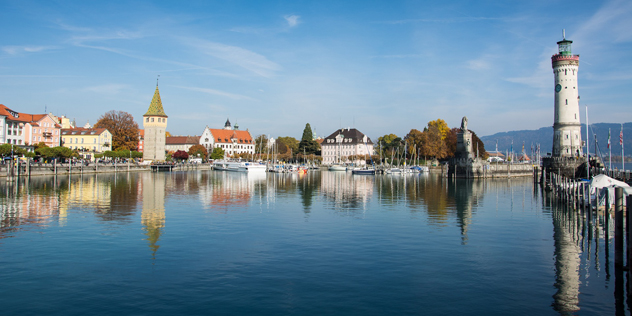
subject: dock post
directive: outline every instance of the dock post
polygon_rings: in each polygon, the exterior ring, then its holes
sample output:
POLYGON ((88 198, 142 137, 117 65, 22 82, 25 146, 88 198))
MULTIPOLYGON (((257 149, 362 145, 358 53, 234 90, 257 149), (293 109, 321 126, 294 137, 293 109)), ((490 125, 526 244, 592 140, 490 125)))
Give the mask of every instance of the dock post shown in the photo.
POLYGON ((623 224, 624 226, 623 211, 623 188, 617 187, 615 189, 615 266, 622 267, 624 262, 623 256, 624 246, 623 241, 624 237, 623 224))
MULTIPOLYGON (((631 216, 632 218, 632 195, 628 195, 626 198, 626 226, 625 226, 627 246, 626 253, 627 251, 627 265, 629 273, 632 266, 632 230, 630 229, 630 225, 632 221, 631 216)), ((630 290, 632 288, 632 282, 628 282, 630 290)), ((630 296, 632 293, 628 292, 630 296)))

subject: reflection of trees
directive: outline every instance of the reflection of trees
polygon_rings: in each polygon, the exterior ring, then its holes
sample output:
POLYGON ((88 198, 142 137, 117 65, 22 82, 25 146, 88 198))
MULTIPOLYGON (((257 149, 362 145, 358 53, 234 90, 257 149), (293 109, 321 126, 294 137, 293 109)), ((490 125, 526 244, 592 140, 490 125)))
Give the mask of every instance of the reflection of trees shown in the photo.
POLYGON ((109 195, 110 201, 109 206, 101 207, 96 210, 96 217, 105 221, 110 221, 131 222, 136 210, 138 199, 138 182, 136 181, 136 177, 129 174, 120 174, 114 173, 103 177, 99 174, 99 181, 109 186, 110 196, 109 195))
POLYGON ((302 181, 299 181, 298 186, 298 190, 301 196, 301 200, 306 214, 310 213, 313 198, 318 193, 320 185, 320 181, 317 181, 317 174, 312 172, 302 177, 302 181))

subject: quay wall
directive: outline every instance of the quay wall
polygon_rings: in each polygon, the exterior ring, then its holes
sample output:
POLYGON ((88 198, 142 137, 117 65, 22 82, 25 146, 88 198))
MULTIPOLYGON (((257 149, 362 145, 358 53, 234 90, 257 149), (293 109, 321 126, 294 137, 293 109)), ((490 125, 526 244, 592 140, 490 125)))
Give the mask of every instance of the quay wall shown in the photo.
MULTIPOLYGON (((28 166, 24 163, 20 164, 19 176, 61 175, 78 174, 91 174, 104 173, 127 172, 140 172, 151 171, 150 165, 130 164, 91 164, 87 165, 78 164, 74 165, 66 164, 32 164, 28 166)), ((175 164, 172 171, 187 170, 209 170, 212 168, 211 164, 175 164)), ((0 165, 0 177, 7 177, 9 173, 10 164, 0 165)))

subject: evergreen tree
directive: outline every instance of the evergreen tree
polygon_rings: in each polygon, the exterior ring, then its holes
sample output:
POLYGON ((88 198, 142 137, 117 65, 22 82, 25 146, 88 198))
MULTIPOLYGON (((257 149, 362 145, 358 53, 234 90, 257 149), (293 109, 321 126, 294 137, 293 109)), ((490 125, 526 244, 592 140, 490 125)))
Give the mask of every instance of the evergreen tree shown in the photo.
POLYGON ((298 150, 300 154, 312 155, 313 154, 319 154, 320 150, 320 145, 314 140, 313 133, 311 127, 309 123, 307 123, 303 132, 302 138, 299 144, 298 150))

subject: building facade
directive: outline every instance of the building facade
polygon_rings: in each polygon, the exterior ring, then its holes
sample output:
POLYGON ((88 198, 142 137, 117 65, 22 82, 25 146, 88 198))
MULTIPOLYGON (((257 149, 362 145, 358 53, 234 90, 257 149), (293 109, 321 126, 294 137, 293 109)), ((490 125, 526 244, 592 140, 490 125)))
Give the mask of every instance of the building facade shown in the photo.
POLYGON ((60 145, 60 133, 61 127, 54 116, 50 114, 30 114, 17 112, 9 108, 4 105, 0 104, 0 143, 12 144, 22 146, 34 145, 39 143, 43 143, 50 147, 56 147, 60 145))
POLYGON ((191 147, 199 144, 200 140, 200 136, 170 136, 166 138, 166 144, 165 148, 167 152, 175 152, 179 150, 183 151, 188 152, 191 147))
POLYGON ((78 151, 84 159, 88 159, 93 160, 95 154, 113 150, 112 149, 112 135, 106 128, 73 128, 69 129, 61 129, 62 146, 78 151))
POLYGON ((366 163, 366 158, 374 154, 374 145, 370 138, 354 128, 343 128, 336 131, 324 139, 321 144, 321 153, 323 160, 323 164, 353 163, 361 165, 366 163))
POLYGON ((159 92, 158 85, 157 86, 148 110, 143 117, 144 139, 143 158, 145 162, 161 161, 165 161, 166 132, 167 124, 167 116, 164 111, 159 92))
POLYGON ((248 130, 243 131, 238 129, 237 125, 233 128, 228 118, 223 129, 212 129, 206 126, 199 141, 200 145, 204 146, 209 154, 212 153, 214 148, 220 148, 224 150, 224 157, 227 158, 236 155, 246 153, 253 156, 255 152, 255 144, 251 134, 248 130))
POLYGON ((579 55, 573 55, 571 49, 572 41, 568 40, 564 36, 563 40, 558 42, 558 53, 551 57, 554 76, 554 136, 552 152, 553 157, 569 157, 582 155, 582 148, 583 144, 581 136, 581 127, 579 110, 578 75, 579 55))

